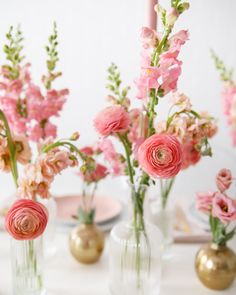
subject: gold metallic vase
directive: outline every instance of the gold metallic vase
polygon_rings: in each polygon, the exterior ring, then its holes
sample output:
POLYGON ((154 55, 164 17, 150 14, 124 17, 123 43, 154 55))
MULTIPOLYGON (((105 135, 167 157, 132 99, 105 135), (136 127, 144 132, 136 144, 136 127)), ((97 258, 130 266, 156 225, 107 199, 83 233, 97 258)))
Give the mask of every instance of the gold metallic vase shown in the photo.
POLYGON ((229 288, 233 282, 236 276, 236 255, 232 250, 225 246, 219 246, 215 244, 209 244, 202 247, 198 252, 196 256, 195 262, 195 266, 196 272, 201 282, 207 287, 214 290, 221 290, 229 288))
POLYGON ((93 263, 97 262, 103 252, 105 239, 102 231, 94 224, 79 224, 76 228, 72 230, 69 240, 69 244, 71 253, 76 260, 82 263, 87 264, 93 263))

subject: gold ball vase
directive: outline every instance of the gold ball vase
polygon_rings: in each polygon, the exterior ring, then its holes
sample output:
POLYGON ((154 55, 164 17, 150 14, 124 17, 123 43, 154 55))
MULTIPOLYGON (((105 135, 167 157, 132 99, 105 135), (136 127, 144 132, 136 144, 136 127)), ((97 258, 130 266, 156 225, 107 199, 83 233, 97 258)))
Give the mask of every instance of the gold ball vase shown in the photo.
POLYGON ((231 249, 226 246, 220 246, 216 244, 207 244, 201 248, 198 252, 196 256, 195 263, 195 267, 197 275, 200 280, 203 284, 210 289, 217 290, 223 290, 229 288, 232 284, 236 276, 236 255, 231 249))
POLYGON ((78 262, 86 264, 91 264, 97 262, 102 254, 104 248, 105 240, 103 232, 94 224, 80 224, 75 228, 73 229, 70 235, 69 239, 69 243, 70 251, 72 255, 78 262))

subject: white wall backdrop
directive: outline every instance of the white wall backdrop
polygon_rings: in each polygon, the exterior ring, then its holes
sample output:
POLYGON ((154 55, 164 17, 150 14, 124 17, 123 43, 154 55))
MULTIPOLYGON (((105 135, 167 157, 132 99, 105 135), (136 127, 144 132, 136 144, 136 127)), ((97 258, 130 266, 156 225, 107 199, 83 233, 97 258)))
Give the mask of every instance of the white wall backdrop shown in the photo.
MULTIPOLYGON (((146 0, 140 0, 13 0, 0 0, 0 48, 5 40, 5 34, 9 26, 21 23, 25 38, 25 52, 28 58, 32 63, 33 77, 39 81, 40 75, 45 69, 45 53, 44 48, 54 20, 58 23, 59 33, 60 68, 64 74, 56 85, 69 88, 71 92, 66 106, 58 123, 60 136, 67 135, 78 129, 81 134, 81 145, 92 143, 96 138, 96 134, 93 128, 92 121, 95 115, 106 103, 105 99, 107 91, 105 87, 106 70, 112 60, 119 66, 125 83, 133 86, 131 97, 134 101, 135 89, 133 82, 134 78, 139 75, 139 56, 140 50, 139 35, 140 27, 146 23, 145 14, 146 0)), ((192 8, 179 19, 176 29, 188 28, 190 32, 190 39, 183 49, 181 56, 183 63, 183 73, 179 85, 180 90, 190 96, 196 109, 208 110, 219 119, 219 131, 212 143, 214 154, 212 159, 203 159, 201 163, 195 167, 189 169, 178 176, 175 188, 175 194, 192 198, 196 190, 202 190, 214 187, 214 175, 220 167, 230 167, 236 173, 235 161, 236 157, 236 149, 232 148, 226 121, 222 113, 222 106, 220 96, 221 86, 208 50, 213 47, 229 66, 236 66, 236 36, 235 32, 236 22, 235 14, 236 10, 236 0, 194 0, 190 2, 192 8)), ((79 182, 74 173, 70 172, 56 181, 53 190, 57 193, 75 192, 79 190, 79 182)), ((0 198, 14 190, 10 176, 0 174, 0 198)), ((114 182, 110 180, 102 184, 102 189, 117 195, 119 194, 119 180, 114 182), (118 190, 113 190, 116 183, 118 190)), ((170 1, 162 0, 161 4, 165 5, 170 1)), ((5 57, 0 53, 0 63, 5 57)))

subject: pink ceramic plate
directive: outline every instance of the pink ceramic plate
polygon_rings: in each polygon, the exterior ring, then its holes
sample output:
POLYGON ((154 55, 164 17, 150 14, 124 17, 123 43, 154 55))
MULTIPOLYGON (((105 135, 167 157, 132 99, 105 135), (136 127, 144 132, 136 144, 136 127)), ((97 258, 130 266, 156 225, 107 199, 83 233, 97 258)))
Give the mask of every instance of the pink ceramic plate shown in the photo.
MULTIPOLYGON (((104 196, 96 196, 94 200, 94 205, 96 209, 96 213, 95 220, 96 223, 104 223, 120 215, 122 207, 119 201, 118 201, 113 198, 104 196)), ((75 224, 76 222, 77 221, 72 218, 73 215, 77 215, 77 211, 80 203, 80 196, 78 195, 75 195, 71 196, 66 196, 55 198, 55 200, 57 204, 57 217, 59 221, 64 223, 71 224, 75 224)))

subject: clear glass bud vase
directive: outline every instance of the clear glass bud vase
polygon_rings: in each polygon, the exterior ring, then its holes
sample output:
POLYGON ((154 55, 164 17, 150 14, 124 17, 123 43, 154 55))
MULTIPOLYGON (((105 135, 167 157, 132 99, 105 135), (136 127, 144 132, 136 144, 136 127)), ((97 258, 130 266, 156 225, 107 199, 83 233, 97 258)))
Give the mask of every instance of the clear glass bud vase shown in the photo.
POLYGON ((34 240, 28 240, 20 241, 13 239, 11 241, 12 271, 13 295, 44 295, 45 291, 43 281, 43 249, 42 236, 34 240))
POLYGON ((146 199, 145 206, 145 217, 148 221, 157 226, 160 230, 162 234, 163 238, 163 259, 167 259, 171 258, 173 254, 172 251, 172 247, 174 240, 174 234, 175 212, 174 206, 169 200, 169 195, 170 191, 164 198, 162 190, 158 191, 158 187, 156 185, 149 188, 148 195, 146 199))
POLYGON ((132 186, 133 217, 131 222, 123 222, 118 224, 112 229, 110 237, 110 251, 109 282, 111 294, 116 295, 120 294, 125 295, 135 294, 136 295, 156 295, 160 293, 161 275, 161 251, 162 237, 160 232, 156 226, 145 222, 143 215, 143 202, 146 192, 146 188, 136 188, 132 186))

